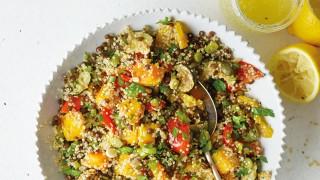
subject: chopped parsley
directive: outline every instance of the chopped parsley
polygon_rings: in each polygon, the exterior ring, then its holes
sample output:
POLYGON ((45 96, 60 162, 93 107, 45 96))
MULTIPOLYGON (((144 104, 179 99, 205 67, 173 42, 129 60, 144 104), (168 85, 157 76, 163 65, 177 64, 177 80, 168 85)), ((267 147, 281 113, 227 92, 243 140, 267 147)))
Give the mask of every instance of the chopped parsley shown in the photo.
POLYGON ((251 114, 253 114, 261 116, 268 116, 275 117, 275 115, 272 109, 260 107, 253 107, 251 110, 251 114))
POLYGON ((179 131, 175 126, 174 128, 173 128, 171 133, 173 137, 176 137, 178 135, 179 131))
POLYGON ((170 17, 165 17, 165 19, 164 20, 160 20, 156 23, 159 24, 168 25, 172 22, 172 18, 170 17))
POLYGON ((215 80, 212 85, 213 85, 216 90, 216 91, 221 92, 222 91, 226 91, 226 87, 225 83, 221 80, 215 80))

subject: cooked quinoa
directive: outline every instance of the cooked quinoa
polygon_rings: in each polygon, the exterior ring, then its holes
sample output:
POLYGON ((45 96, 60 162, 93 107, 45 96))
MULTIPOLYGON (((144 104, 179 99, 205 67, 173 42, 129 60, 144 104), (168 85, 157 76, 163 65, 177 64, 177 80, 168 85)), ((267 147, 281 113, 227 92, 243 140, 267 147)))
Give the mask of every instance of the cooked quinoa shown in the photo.
POLYGON ((274 132, 262 116, 274 116, 272 110, 261 106, 258 100, 248 97, 246 85, 253 83, 255 79, 261 78, 265 75, 258 69, 239 58, 233 57, 231 49, 221 42, 213 31, 207 32, 201 31, 197 34, 185 33, 180 22, 167 18, 158 22, 159 28, 153 29, 147 26, 142 30, 137 31, 127 27, 119 35, 107 34, 103 43, 92 53, 85 53, 83 62, 64 74, 64 84, 62 97, 59 101, 60 109, 52 123, 55 134, 53 146, 59 153, 58 161, 61 172, 65 175, 65 179, 136 179, 140 180, 153 179, 215 179, 204 155, 205 152, 210 152, 222 179, 270 179, 272 173, 258 171, 262 163, 267 163, 267 159, 263 155, 263 150, 259 142, 260 137, 270 138, 274 132), (218 124, 216 130, 211 135, 207 130, 208 122, 208 114, 205 109, 204 102, 190 93, 197 85, 198 81, 202 82, 210 93, 216 105, 218 114, 218 124))

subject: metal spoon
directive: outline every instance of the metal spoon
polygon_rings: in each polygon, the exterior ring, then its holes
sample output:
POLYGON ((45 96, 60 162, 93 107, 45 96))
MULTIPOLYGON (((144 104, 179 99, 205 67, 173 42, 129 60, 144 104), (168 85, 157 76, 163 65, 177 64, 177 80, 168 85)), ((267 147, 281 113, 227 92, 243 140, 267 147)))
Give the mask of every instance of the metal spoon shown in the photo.
MULTIPOLYGON (((209 115, 208 126, 208 131, 210 135, 213 133, 216 128, 217 122, 217 113, 215 105, 213 100, 211 96, 207 90, 202 83, 198 81, 198 86, 197 86, 191 90, 190 94, 195 98, 198 99, 200 99, 205 103, 206 109, 209 115)), ((218 172, 215 166, 212 158, 209 151, 204 154, 212 170, 216 180, 221 180, 220 174, 218 172)))

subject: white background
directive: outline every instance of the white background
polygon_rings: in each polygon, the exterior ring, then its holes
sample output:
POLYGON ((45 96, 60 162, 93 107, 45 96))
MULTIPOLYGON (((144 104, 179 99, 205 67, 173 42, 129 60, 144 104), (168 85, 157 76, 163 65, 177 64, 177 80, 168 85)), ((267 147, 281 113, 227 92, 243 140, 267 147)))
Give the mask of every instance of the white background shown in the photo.
MULTIPOLYGON (((61 62, 68 51, 72 51, 75 44, 80 43, 83 37, 105 23, 128 14, 147 9, 158 8, 176 8, 182 11, 186 10, 197 14, 201 14, 224 24, 229 24, 222 16, 218 4, 218 0, 177 0, 173 1, 167 0, 118 0, 114 1, 108 0, 41 0, 0 0, 0 123, 0 179, 43 179, 37 158, 36 147, 36 136, 35 136, 39 106, 45 86, 51 78, 52 72, 61 62)), ((283 104, 285 111, 287 128, 285 142, 286 142, 285 151, 277 179, 320 179, 320 173, 320 137, 320 95, 316 100, 306 105, 297 105, 284 100, 283 104)), ((300 41, 283 31, 277 33, 260 35, 244 33, 229 25, 228 30, 234 30, 248 41, 250 46, 254 47, 256 53, 261 55, 262 61, 267 62, 274 52, 287 45, 300 41)))

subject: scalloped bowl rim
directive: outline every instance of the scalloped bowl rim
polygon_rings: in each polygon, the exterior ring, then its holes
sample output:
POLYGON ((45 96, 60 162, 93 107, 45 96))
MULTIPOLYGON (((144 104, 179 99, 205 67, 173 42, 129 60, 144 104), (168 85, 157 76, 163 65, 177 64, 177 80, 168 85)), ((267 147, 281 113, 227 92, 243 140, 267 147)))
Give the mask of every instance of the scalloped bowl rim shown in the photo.
POLYGON ((103 35, 107 33, 119 33, 127 24, 135 29, 141 29, 145 25, 150 25, 155 26, 155 23, 166 16, 171 16, 180 21, 184 22, 192 32, 196 33, 201 30, 208 31, 214 30, 223 43, 232 48, 235 57, 241 57, 246 61, 254 65, 267 75, 263 78, 258 80, 248 87, 252 90, 247 94, 262 102, 262 105, 273 109, 277 118, 272 119, 268 117, 266 119, 271 125, 274 130, 274 134, 272 138, 268 139, 261 138, 262 145, 265 145, 265 153, 268 159, 269 163, 263 165, 262 170, 272 170, 272 179, 275 179, 277 172, 280 167, 280 162, 282 159, 284 140, 285 135, 284 130, 285 128, 282 101, 273 81, 273 78, 265 67, 265 64, 260 61, 260 56, 254 53, 254 49, 248 46, 248 42, 242 41, 242 37, 238 35, 233 31, 227 31, 225 25, 219 25, 218 21, 212 21, 208 18, 185 11, 180 11, 176 9, 154 9, 150 10, 146 10, 116 19, 99 27, 94 31, 83 38, 81 43, 77 44, 73 50, 68 52, 66 58, 62 59, 57 66, 45 87, 45 91, 42 95, 42 101, 40 103, 37 120, 38 120, 37 142, 37 152, 43 176, 49 179, 55 179, 59 178, 63 179, 61 174, 58 173, 58 168, 54 163, 57 152, 51 151, 49 142, 53 135, 52 128, 49 122, 58 110, 57 101, 58 93, 58 88, 62 86, 62 74, 82 61, 84 51, 93 52, 98 45, 104 40, 103 35))

